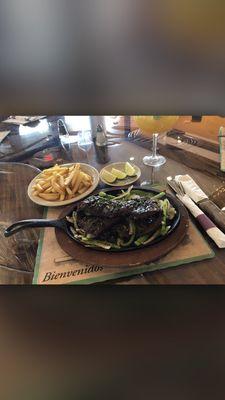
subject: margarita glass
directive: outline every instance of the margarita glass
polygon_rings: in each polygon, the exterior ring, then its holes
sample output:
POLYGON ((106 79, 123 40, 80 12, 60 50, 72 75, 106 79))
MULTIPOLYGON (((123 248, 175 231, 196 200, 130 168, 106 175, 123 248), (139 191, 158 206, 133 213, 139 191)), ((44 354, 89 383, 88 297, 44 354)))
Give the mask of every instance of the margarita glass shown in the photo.
POLYGON ((177 116, 149 116, 135 116, 134 119, 137 126, 141 132, 143 136, 149 137, 151 136, 153 140, 152 154, 144 157, 142 162, 146 165, 156 167, 163 165, 166 161, 166 158, 164 156, 157 154, 157 145, 158 137, 159 133, 167 132, 167 131, 171 130, 175 123, 177 122, 178 118, 177 116))

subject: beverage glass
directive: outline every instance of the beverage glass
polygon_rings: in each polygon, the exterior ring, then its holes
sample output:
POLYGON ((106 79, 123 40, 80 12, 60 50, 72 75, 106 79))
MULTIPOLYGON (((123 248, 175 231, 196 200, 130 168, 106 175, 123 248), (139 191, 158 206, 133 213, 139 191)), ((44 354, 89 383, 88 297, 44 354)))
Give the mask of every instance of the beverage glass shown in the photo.
POLYGON ((148 137, 152 137, 152 154, 146 155, 143 159, 143 164, 154 167, 158 167, 162 165, 166 162, 166 158, 164 156, 157 154, 157 145, 159 133, 161 133, 171 130, 174 125, 177 121, 178 117, 176 116, 136 116, 135 121, 143 136, 148 137))
POLYGON ((90 130, 83 130, 78 133, 78 146, 81 150, 85 152, 87 156, 87 160, 88 159, 88 155, 93 146, 93 142, 91 132, 90 130))

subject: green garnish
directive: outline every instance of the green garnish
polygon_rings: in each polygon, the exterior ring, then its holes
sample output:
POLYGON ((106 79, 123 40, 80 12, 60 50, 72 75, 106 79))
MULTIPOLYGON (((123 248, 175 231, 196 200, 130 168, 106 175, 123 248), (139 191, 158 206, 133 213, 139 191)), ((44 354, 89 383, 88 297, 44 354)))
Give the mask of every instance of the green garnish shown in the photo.
POLYGON ((117 243, 118 245, 123 247, 127 247, 131 246, 131 245, 133 242, 135 237, 136 231, 136 227, 133 221, 129 221, 129 233, 131 234, 130 239, 126 242, 125 243, 122 239, 118 238, 117 241, 117 243))
POLYGON ((140 237, 134 242, 136 246, 139 246, 145 242, 149 237, 148 235, 144 235, 140 237))
POLYGON ((115 197, 115 196, 108 194, 105 192, 101 191, 100 193, 99 191, 99 196, 103 198, 114 199, 115 197))
POLYGON ((154 241, 157 237, 166 235, 169 231, 171 227, 168 222, 174 219, 176 211, 171 205, 168 199, 166 197, 166 193, 162 191, 162 192, 155 194, 151 192, 150 193, 143 190, 133 189, 132 185, 126 190, 122 190, 120 195, 114 196, 103 191, 99 191, 99 198, 103 200, 105 198, 112 200, 113 202, 121 199, 125 201, 133 199, 150 198, 158 203, 162 211, 162 219, 160 228, 152 234, 145 234, 137 238, 138 230, 138 222, 128 218, 124 224, 119 224, 113 235, 105 235, 106 240, 95 239, 89 234, 80 229, 77 223, 77 212, 73 212, 71 217, 67 217, 67 219, 71 224, 70 228, 72 233, 76 239, 84 244, 85 246, 95 248, 102 248, 106 250, 113 249, 129 248, 133 245, 138 247, 142 245, 146 245, 154 241), (128 240, 124 242, 124 231, 128 240))
POLYGON ((114 200, 120 199, 124 198, 122 199, 127 199, 129 196, 133 187, 134 186, 130 186, 127 190, 128 191, 123 191, 122 189, 122 194, 118 196, 114 197, 114 200))

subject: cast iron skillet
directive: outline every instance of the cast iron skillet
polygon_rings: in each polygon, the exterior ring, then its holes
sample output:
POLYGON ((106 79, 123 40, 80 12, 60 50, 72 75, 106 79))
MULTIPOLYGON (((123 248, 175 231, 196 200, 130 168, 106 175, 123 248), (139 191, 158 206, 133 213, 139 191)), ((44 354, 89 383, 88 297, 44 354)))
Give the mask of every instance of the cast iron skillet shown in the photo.
MULTIPOLYGON (((24 220, 16 222, 11 225, 5 229, 4 236, 8 237, 24 229, 31 228, 39 228, 52 227, 62 229, 69 237, 88 249, 93 249, 84 245, 84 244, 74 237, 70 229, 71 224, 67 221, 66 216, 63 218, 54 220, 40 219, 36 219, 24 220)), ((171 204, 176 210, 176 214, 174 218, 171 222, 171 227, 165 236, 161 236, 157 238, 147 245, 133 246, 127 248, 115 249, 111 249, 107 250, 102 248, 92 248, 95 250, 107 252, 123 252, 132 250, 136 250, 144 247, 151 246, 161 241, 173 232, 177 226, 180 220, 180 213, 178 207, 178 200, 174 197, 168 194, 161 198, 163 199, 168 198, 171 204)), ((104 191, 110 194, 115 195, 120 193, 122 189, 128 189, 123 187, 113 189, 110 188, 106 189, 100 189, 94 194, 98 194, 100 191, 104 191)), ((133 187, 133 189, 154 193, 155 194, 160 193, 160 191, 153 189, 144 189, 140 187, 133 187)), ((78 201, 71 210, 69 210, 67 216, 71 216, 73 211, 74 211, 79 203, 78 201)))

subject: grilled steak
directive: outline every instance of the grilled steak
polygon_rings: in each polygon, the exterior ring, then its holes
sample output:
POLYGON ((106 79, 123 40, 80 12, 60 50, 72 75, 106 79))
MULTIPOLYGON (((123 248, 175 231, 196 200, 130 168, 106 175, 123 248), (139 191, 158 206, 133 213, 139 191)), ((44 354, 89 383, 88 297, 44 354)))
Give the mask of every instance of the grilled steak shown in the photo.
POLYGON ((97 238, 103 232, 107 230, 119 222, 119 218, 104 218, 92 216, 86 216, 84 213, 80 212, 77 216, 77 223, 79 228, 83 230, 86 234, 88 234, 94 238, 97 238))
POLYGON ((120 217, 130 217, 137 220, 149 218, 157 215, 161 215, 161 210, 159 206, 156 201, 149 199, 144 198, 128 200, 129 201, 117 200, 115 201, 106 199, 99 196, 91 196, 79 203, 78 210, 77 208, 78 213, 82 211, 85 215, 96 216, 96 217, 101 216, 101 219, 105 217, 109 219, 120 217))
POLYGON ((87 234, 94 238, 99 238, 107 240, 107 236, 118 237, 118 228, 119 230, 119 236, 125 239, 129 237, 129 225, 128 218, 138 222, 138 228, 137 235, 140 236, 149 233, 151 234, 157 230, 161 224, 162 212, 157 202, 147 198, 134 199, 126 201, 122 200, 116 200, 106 199, 99 196, 91 196, 79 203, 77 210, 77 221, 78 227, 84 231, 87 234))
POLYGON ((157 214, 159 215, 154 215, 154 216, 149 218, 146 220, 140 220, 137 225, 136 227, 137 229, 137 237, 147 234, 152 234, 160 228, 162 220, 161 215, 162 214, 157 214))
MULTIPOLYGON (((94 238, 100 238, 103 240, 109 240, 113 242, 113 236, 117 237, 119 232, 119 237, 125 240, 125 241, 129 239, 129 227, 127 219, 118 217, 114 218, 103 218, 92 216, 87 216, 81 212, 77 215, 77 221, 78 227, 84 231, 86 235, 89 235, 94 238)), ((136 232, 137 237, 147 234, 153 233, 160 227, 161 223, 161 214, 157 214, 145 220, 145 219, 140 220, 136 226, 137 231, 136 232)))

